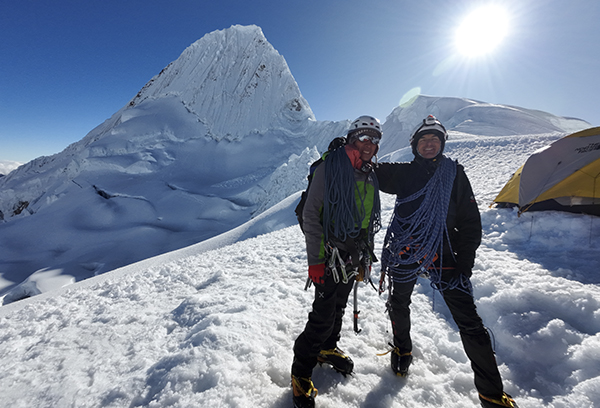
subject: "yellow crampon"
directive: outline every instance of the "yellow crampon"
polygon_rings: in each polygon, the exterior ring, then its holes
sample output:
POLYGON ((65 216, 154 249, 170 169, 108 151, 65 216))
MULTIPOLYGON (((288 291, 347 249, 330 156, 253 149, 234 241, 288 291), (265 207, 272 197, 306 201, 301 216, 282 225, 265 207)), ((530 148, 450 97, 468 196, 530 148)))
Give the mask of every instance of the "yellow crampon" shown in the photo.
POLYGON ((390 347, 393 347, 384 353, 376 354, 378 356, 384 356, 392 352, 394 352, 399 356, 411 355, 412 354, 411 352, 403 353, 401 354, 398 348, 399 347, 394 346, 390 343, 389 342, 390 347))
POLYGON ((348 357, 340 351, 342 350, 340 350, 336 348, 333 349, 327 350, 321 350, 317 359, 319 362, 321 356, 324 357, 330 355, 344 358, 348 357))
POLYGON ((380 356, 384 356, 396 350, 398 348, 393 348, 391 349, 390 349, 383 353, 378 353, 375 355, 380 356))
POLYGON ((484 400, 488 401, 499 406, 504 407, 513 408, 517 408, 517 406, 513 398, 509 395, 505 393, 503 393, 502 398, 498 399, 487 397, 479 393, 479 397, 484 400))
POLYGON ((310 398, 315 398, 318 394, 318 390, 314 386, 313 381, 309 378, 302 378, 296 377, 292 375, 292 382, 293 392, 295 396, 304 396, 310 398), (308 385, 307 390, 304 389, 302 382, 308 385))

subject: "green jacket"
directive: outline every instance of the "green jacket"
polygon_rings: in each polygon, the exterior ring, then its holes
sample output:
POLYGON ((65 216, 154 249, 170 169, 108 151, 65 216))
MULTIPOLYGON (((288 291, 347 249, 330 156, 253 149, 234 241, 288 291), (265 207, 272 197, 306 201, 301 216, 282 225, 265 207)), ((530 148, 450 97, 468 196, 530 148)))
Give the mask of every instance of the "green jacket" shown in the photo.
MULTIPOLYGON (((322 222, 322 216, 325 186, 325 163, 321 163, 315 170, 304 208, 303 214, 304 224, 303 222, 307 251, 307 259, 309 265, 315 265, 325 263, 326 259, 325 251, 324 232, 322 222)), ((372 234, 373 222, 373 208, 375 195, 380 193, 375 187, 374 180, 376 176, 373 170, 367 174, 360 170, 354 169, 354 175, 356 183, 355 192, 355 199, 360 207, 364 202, 365 210, 365 217, 362 221, 362 228, 364 231, 364 236, 369 237, 369 244, 373 250, 372 234)), ((330 237, 330 244, 337 247, 341 251, 351 252, 350 246, 353 243, 346 242, 342 242, 334 237, 330 237)))

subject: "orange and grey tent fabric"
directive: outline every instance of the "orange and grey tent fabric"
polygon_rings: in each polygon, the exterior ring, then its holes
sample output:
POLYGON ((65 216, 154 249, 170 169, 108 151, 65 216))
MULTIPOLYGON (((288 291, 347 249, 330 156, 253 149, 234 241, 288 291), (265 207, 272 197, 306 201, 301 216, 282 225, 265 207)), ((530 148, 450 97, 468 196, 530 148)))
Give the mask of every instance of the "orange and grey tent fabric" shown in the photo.
POLYGON ((572 134, 556 141, 547 147, 531 155, 524 164, 514 174, 494 200, 500 206, 518 206, 521 213, 525 211, 554 210, 600 215, 600 127, 595 127, 572 134))

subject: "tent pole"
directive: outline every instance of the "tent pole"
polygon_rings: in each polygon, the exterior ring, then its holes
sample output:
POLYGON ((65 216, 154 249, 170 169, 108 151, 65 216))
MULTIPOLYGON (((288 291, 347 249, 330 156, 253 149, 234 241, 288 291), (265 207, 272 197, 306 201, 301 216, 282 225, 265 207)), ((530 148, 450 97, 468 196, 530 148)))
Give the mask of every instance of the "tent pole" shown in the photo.
POLYGON ((594 224, 594 216, 592 215, 590 215, 590 240, 589 245, 590 243, 590 249, 592 246, 592 231, 594 224))
MULTIPOLYGON (((592 205, 597 203, 596 202, 596 187, 597 183, 596 182, 598 178, 599 176, 600 178, 600 173, 594 177, 593 182, 593 192, 592 205)), ((594 215, 590 215, 590 224, 589 243, 590 248, 592 245, 592 237, 593 223, 594 215)))
POLYGON ((530 230, 529 241, 531 241, 533 229, 534 217, 534 215, 532 215, 531 218, 530 230))

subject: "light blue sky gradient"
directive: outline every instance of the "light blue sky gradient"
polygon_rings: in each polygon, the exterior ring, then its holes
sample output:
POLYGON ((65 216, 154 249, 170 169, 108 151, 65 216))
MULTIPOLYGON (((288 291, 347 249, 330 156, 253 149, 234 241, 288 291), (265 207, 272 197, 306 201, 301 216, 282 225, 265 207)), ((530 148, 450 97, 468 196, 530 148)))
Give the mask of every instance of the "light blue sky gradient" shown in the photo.
POLYGON ((155 75, 179 56, 184 49, 209 32, 236 24, 260 26, 268 40, 284 57, 318 120, 352 119, 363 114, 376 115, 383 121, 406 94, 415 89, 426 95, 459 97, 542 110, 556 115, 582 118, 595 126, 600 125, 598 98, 600 92, 600 3, 596 0, 505 0, 501 2, 511 16, 509 35, 494 54, 482 59, 468 60, 458 55, 453 40, 458 23, 482 0, 373 0, 369 2, 354 0, 307 0, 292 2, 272 0, 168 1, 140 0, 126 1, 106 0, 93 2, 77 0, 15 1, 2 0, 0 7, 0 160, 28 161, 42 155, 54 154, 80 139, 122 107, 155 75))

